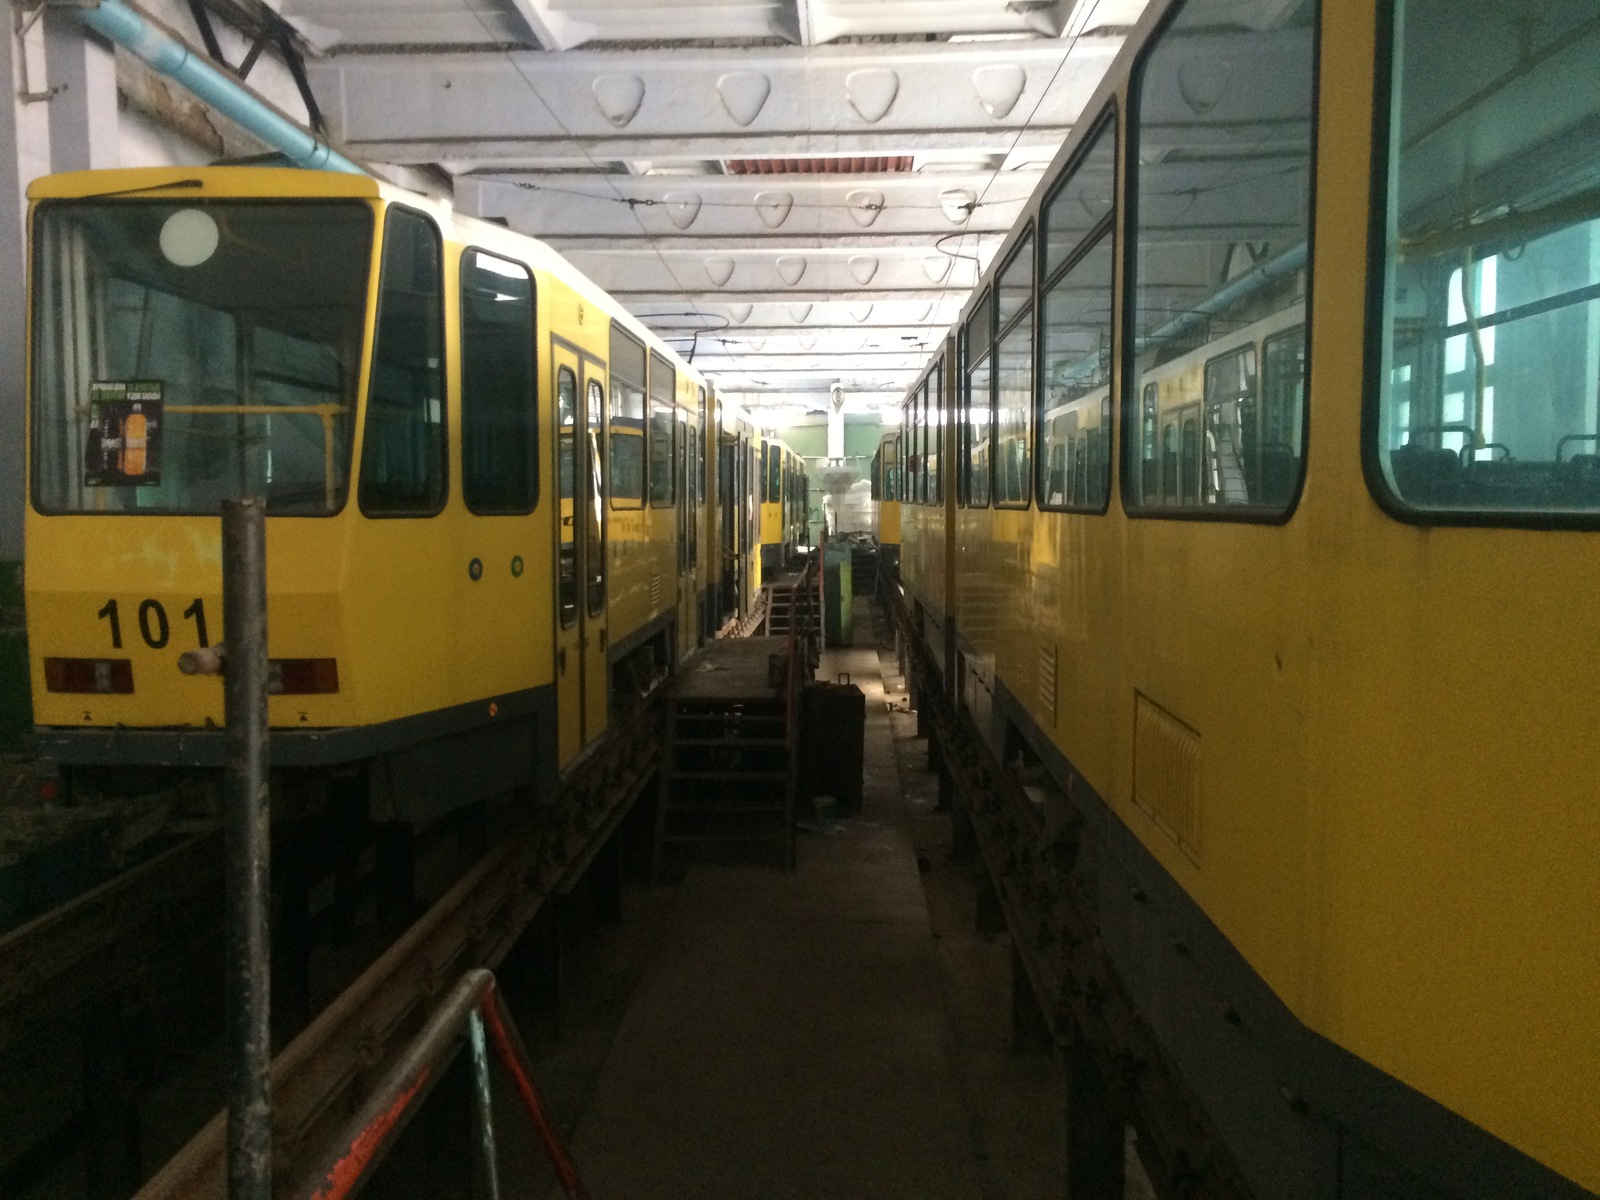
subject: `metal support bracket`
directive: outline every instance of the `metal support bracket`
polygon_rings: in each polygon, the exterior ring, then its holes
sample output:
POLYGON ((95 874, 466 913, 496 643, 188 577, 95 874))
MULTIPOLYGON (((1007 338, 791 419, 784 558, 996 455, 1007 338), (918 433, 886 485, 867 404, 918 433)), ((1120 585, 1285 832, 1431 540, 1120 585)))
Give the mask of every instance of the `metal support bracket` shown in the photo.
POLYGON ((34 90, 30 83, 26 38, 47 7, 64 8, 87 8, 96 6, 99 0, 13 0, 13 28, 18 47, 18 55, 20 86, 16 96, 24 103, 47 102, 65 89, 65 85, 48 86, 42 90, 34 90))

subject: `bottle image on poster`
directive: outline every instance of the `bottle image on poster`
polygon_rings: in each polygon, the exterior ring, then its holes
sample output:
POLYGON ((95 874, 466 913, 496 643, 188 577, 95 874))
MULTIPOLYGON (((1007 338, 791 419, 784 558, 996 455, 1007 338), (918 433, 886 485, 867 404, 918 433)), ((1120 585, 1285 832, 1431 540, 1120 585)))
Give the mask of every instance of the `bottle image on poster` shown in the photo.
POLYGON ((93 381, 89 388, 90 421, 85 444, 85 487, 159 486, 164 422, 162 381, 143 380, 139 381, 93 381))

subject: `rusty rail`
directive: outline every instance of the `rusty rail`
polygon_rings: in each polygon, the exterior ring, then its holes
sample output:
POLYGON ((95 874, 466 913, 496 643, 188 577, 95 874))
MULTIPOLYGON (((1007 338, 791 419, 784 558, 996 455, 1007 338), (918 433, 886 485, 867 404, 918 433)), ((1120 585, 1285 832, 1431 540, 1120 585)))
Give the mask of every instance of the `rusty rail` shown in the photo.
MULTIPOLYGON (((567 784, 558 802, 540 810, 539 819, 491 851, 279 1054, 272 1064, 274 1195, 284 1195, 326 1151, 326 1133, 371 1094, 383 1067, 440 1005, 449 982, 471 969, 497 967, 544 901, 580 875, 590 850, 612 835, 654 770, 660 735, 660 706, 649 706, 613 732, 606 752, 593 756, 567 784)), ((225 1172, 225 1113, 219 1113, 136 1194, 136 1200, 185 1200, 223 1196, 225 1172)))
POLYGON ((471 1047, 475 1080, 475 1127, 491 1196, 497 1195, 495 1145, 486 1044, 492 1045, 555 1172, 563 1194, 571 1200, 589 1200, 576 1169, 544 1111, 531 1077, 527 1056, 490 971, 478 969, 467 972, 435 1010, 422 1030, 393 1062, 340 1133, 333 1148, 294 1191, 295 1200, 343 1200, 357 1190, 369 1170, 376 1166, 442 1074, 448 1054, 463 1037, 471 1047))

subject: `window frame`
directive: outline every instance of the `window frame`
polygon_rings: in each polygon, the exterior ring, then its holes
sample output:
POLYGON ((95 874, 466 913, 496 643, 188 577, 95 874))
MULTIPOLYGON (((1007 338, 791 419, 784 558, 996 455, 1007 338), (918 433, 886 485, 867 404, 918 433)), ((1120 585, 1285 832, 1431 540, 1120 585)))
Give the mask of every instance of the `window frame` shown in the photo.
POLYGON ((458 263, 458 367, 461 373, 461 474, 463 502, 471 513, 481 516, 526 516, 537 510, 541 495, 538 384, 540 366, 537 339, 538 302, 537 283, 532 271, 526 264, 474 245, 464 247, 458 263), (530 453, 530 496, 525 507, 518 506, 501 508, 479 507, 468 498, 469 472, 467 449, 469 400, 466 378, 468 355, 467 347, 466 304, 461 298, 465 273, 472 256, 486 257, 522 269, 528 280, 530 320, 527 329, 530 372, 528 378, 530 389, 528 421, 524 427, 527 437, 525 447, 530 453))
POLYGON ((994 276, 990 289, 993 308, 990 317, 993 339, 989 348, 991 359, 991 404, 990 497, 992 507, 1012 511, 1025 511, 1031 508, 1034 494, 1034 415, 1038 405, 1039 385, 1039 339, 1036 319, 1039 241, 1037 237, 1037 222, 1030 217, 1021 235, 994 276), (1029 342, 1022 360, 1028 363, 1030 376, 1028 402, 1023 408, 1021 440, 1027 462, 1020 474, 1023 496, 1001 501, 995 492, 995 482, 999 475, 997 470, 1001 403, 1001 389, 999 381, 1000 353, 1006 342, 1026 322, 1030 324, 1029 342), (1001 326, 999 306, 1005 276, 1025 256, 1030 269, 1028 299, 1001 326))
POLYGON ((629 511, 642 510, 649 506, 650 489, 649 474, 648 431, 650 397, 649 392, 649 365, 650 347, 619 322, 612 319, 610 328, 603 423, 605 444, 607 508, 629 511), (624 375, 623 380, 639 387, 641 408, 639 436, 640 444, 639 494, 622 496, 616 494, 613 418, 615 405, 614 399, 617 378, 616 343, 620 337, 638 347, 641 363, 641 377, 636 382, 624 375))
POLYGON ((677 399, 678 372, 673 364, 655 349, 647 347, 647 379, 645 393, 645 481, 644 492, 651 508, 674 508, 678 499, 676 471, 679 433, 677 415, 678 410, 677 399), (659 460, 665 467, 665 487, 662 495, 657 496, 658 486, 653 466, 657 461, 656 413, 653 406, 664 403, 667 407, 666 426, 669 432, 664 456, 659 460), (656 378, 658 363, 672 380, 661 396, 656 393, 656 378))
MULTIPOLYGON (((1132 456, 1140 451, 1128 429, 1138 428, 1129 415, 1142 416, 1142 398, 1148 381, 1139 378, 1134 359, 1137 340, 1138 275, 1135 267, 1139 250, 1139 139, 1143 89, 1149 64, 1180 15, 1198 0, 1175 0, 1163 14, 1139 50, 1128 72, 1125 122, 1121 131, 1118 179, 1125 189, 1121 225, 1123 232, 1118 263, 1122 284, 1118 362, 1121 384, 1116 409, 1120 425, 1116 454, 1120 466, 1118 486, 1124 513, 1134 519, 1218 522, 1236 524, 1285 525, 1296 515, 1310 466, 1312 410, 1312 336, 1321 118, 1322 33, 1325 8, 1335 0, 1312 0, 1307 159, 1303 312, 1305 335, 1305 396, 1303 401, 1300 460, 1295 485, 1287 502, 1281 506, 1247 505, 1229 506, 1198 504, 1192 507, 1160 500, 1153 504, 1132 493, 1132 456), (1129 404, 1140 406, 1130 415, 1129 404)), ((1157 409, 1158 462, 1164 461, 1160 432, 1166 416, 1157 409)), ((1375 156, 1383 142, 1374 137, 1372 147, 1375 156)), ((1165 497, 1165 471, 1157 494, 1165 497)))
MULTIPOLYGON (((1395 521, 1416 527, 1589 531, 1600 530, 1600 512, 1424 508, 1407 503, 1390 486, 1382 464, 1384 359, 1383 321, 1388 302, 1388 206, 1394 174, 1390 151, 1400 137, 1396 98, 1396 54, 1402 10, 1398 3, 1380 5, 1375 38, 1373 112, 1368 213, 1364 339, 1360 433, 1360 459, 1367 490, 1380 509, 1395 521)), ((1310 361, 1310 331, 1308 318, 1306 355, 1310 361)))
POLYGON ((995 398, 992 331, 994 323, 991 307, 993 301, 992 288, 985 286, 976 304, 962 324, 962 336, 966 351, 960 384, 965 402, 963 473, 966 483, 966 507, 978 509, 993 508, 993 464, 992 423, 995 398), (982 399, 981 410, 989 414, 990 444, 984 466, 986 479, 983 502, 973 502, 972 482, 976 474, 973 468, 973 456, 976 451, 976 440, 972 417, 981 407, 972 393, 972 376, 980 364, 988 373, 988 394, 982 399), (973 334, 983 332, 977 328, 981 320, 989 331, 990 341, 973 347, 973 334))
POLYGON ((428 519, 439 515, 449 505, 453 484, 450 468, 452 438, 449 417, 449 397, 448 324, 443 232, 429 214, 405 204, 393 203, 384 208, 382 223, 374 230, 378 267, 373 296, 373 325, 363 366, 366 386, 359 393, 361 419, 359 423, 360 453, 352 457, 356 467, 354 481, 358 510, 364 518, 378 520, 428 519), (440 387, 440 481, 438 502, 431 508, 385 510, 369 506, 362 492, 366 476, 367 435, 371 409, 372 377, 383 314, 384 278, 387 268, 388 234, 391 220, 398 212, 418 218, 433 236, 438 283, 437 331, 439 352, 438 379, 440 387))
POLYGON ((551 409, 555 433, 554 455, 556 511, 556 589, 555 608, 560 629, 569 629, 577 624, 582 603, 579 596, 581 582, 577 568, 577 523, 580 507, 578 431, 581 424, 578 415, 583 398, 576 369, 567 363, 557 363, 551 409), (563 449, 560 407, 561 382, 564 377, 572 384, 573 433, 563 449), (562 578, 561 551, 570 546, 572 556, 572 573, 570 581, 562 578), (572 493, 563 493, 563 457, 569 459, 567 481, 572 493), (570 583, 570 608, 562 589, 565 583, 570 583), (570 512, 564 516, 561 510, 563 501, 571 504, 570 512))
POLYGON ((1122 421, 1119 414, 1121 383, 1118 372, 1123 335, 1116 302, 1117 266, 1117 218, 1122 195, 1121 146, 1122 121, 1116 96, 1111 97, 1091 124, 1088 133, 1047 193, 1039 207, 1036 300, 1037 305, 1034 428, 1034 495, 1039 511, 1102 515, 1109 512, 1112 495, 1117 489, 1117 448, 1122 421), (1048 504, 1047 476, 1048 464, 1043 453, 1047 388, 1044 383, 1047 299, 1052 289, 1063 282, 1092 254, 1108 241, 1111 275, 1107 296, 1110 338, 1106 399, 1110 412, 1105 428, 1106 481, 1100 503, 1078 503, 1070 461, 1074 448, 1069 446, 1068 479, 1074 483, 1064 487, 1062 504, 1048 504), (1048 268, 1051 207, 1071 183, 1108 130, 1112 154, 1110 209, 1068 251, 1053 271, 1048 268))

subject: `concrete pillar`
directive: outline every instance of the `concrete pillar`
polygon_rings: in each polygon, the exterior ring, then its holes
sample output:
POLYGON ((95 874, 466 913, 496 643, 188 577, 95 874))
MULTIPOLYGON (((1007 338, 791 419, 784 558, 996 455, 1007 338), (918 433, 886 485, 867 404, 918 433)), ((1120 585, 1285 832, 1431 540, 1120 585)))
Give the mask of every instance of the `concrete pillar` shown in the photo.
POLYGON ((1097 1067, 1092 1048, 1075 1022, 1065 1021, 1063 1052, 1066 1077, 1067 1200, 1123 1200, 1125 1193, 1125 1134, 1121 1103, 1097 1067))
POLYGON ((50 165, 53 172, 117 167, 119 163, 117 90, 113 50, 88 33, 73 8, 45 8, 44 14, 46 81, 54 94, 48 102, 50 165))
POLYGON ((1020 950, 1013 944, 1011 998, 1012 1023, 1011 1046, 1014 1055, 1042 1055, 1050 1053, 1054 1046, 1054 1036, 1041 1008, 1020 950))
POLYGON ((25 274, 25 184, 48 168, 48 128, 42 103, 23 101, 18 94, 24 88, 41 89, 43 72, 42 35, 35 27, 25 41, 34 51, 26 64, 19 57, 27 51, 8 27, 0 55, 0 85, 5 91, 0 104, 0 278, 10 282, 8 301, 0 306, 0 746, 10 746, 32 722, 28 693, 21 568, 23 555, 24 353, 26 326, 23 302, 25 274))

